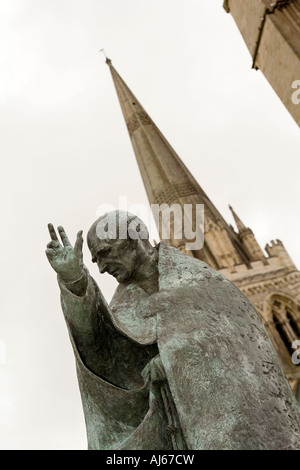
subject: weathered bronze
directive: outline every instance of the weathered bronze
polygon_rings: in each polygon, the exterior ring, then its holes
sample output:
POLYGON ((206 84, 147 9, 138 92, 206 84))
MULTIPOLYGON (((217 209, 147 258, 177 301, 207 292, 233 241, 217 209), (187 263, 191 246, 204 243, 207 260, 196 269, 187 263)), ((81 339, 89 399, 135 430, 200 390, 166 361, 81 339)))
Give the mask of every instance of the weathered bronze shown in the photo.
POLYGON ((82 232, 78 233, 74 249, 71 245, 63 228, 59 226, 60 242, 53 227, 49 224, 51 240, 46 251, 49 262, 58 275, 62 306, 76 358, 77 371, 86 423, 89 449, 293 449, 300 449, 300 415, 298 405, 282 370, 279 360, 259 315, 254 307, 238 288, 218 272, 206 264, 162 243, 155 247, 149 243, 146 226, 136 216, 118 211, 104 215, 92 225, 87 238, 93 261, 98 263, 100 273, 107 272, 118 280, 119 285, 109 306, 83 263, 82 248, 82 232), (113 233, 109 222, 114 218, 119 222, 117 231, 113 233))

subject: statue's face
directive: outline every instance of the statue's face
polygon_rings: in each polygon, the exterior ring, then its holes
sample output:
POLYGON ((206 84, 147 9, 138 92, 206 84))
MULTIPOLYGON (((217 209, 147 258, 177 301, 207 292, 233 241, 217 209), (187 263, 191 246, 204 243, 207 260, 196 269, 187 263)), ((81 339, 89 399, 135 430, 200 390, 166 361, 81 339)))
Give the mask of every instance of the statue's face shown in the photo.
POLYGON ((116 278, 119 283, 127 282, 131 277, 136 266, 137 252, 135 246, 131 240, 117 240, 110 244, 104 242, 99 247, 97 251, 96 260, 100 273, 104 273, 107 272, 116 278))

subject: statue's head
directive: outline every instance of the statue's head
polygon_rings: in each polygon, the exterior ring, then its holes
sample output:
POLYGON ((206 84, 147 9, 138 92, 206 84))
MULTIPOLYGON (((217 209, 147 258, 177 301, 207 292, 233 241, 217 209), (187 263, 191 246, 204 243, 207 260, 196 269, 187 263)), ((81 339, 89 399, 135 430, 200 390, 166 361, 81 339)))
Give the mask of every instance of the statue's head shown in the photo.
POLYGON ((107 272, 116 278, 120 283, 128 281, 132 276, 143 254, 151 251, 153 247, 149 242, 149 234, 147 228, 141 219, 129 212, 116 210, 105 214, 96 220, 88 231, 87 241, 92 257, 92 261, 97 263, 100 273, 107 272))

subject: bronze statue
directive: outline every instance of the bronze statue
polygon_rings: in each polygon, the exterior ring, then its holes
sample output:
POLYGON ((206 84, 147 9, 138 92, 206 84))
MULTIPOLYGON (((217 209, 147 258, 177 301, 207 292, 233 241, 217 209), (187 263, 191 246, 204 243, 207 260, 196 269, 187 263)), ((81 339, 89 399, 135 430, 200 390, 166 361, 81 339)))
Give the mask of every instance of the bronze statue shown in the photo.
POLYGON ((99 218, 89 230, 87 239, 93 262, 97 262, 100 273, 107 272, 116 278, 119 284, 109 306, 83 263, 82 246, 82 232, 78 233, 73 249, 63 228, 58 226, 61 243, 53 227, 49 224, 51 240, 46 251, 49 262, 58 275, 62 306, 76 358, 77 372, 85 416, 89 449, 194 449, 300 449, 300 415, 298 405, 282 370, 281 365, 260 317, 255 308, 237 287, 218 272, 206 264, 162 243, 154 247, 150 244, 145 224, 134 215, 120 211, 114 211, 99 218), (118 222, 115 232, 109 222, 113 219, 118 222))

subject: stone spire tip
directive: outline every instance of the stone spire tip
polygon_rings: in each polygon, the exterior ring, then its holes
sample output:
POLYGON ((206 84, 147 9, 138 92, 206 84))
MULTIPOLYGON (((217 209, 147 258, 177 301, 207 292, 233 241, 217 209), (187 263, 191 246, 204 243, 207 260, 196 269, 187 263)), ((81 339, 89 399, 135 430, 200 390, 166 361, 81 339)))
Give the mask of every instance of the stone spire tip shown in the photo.
POLYGON ((98 51, 101 52, 104 54, 106 60, 106 64, 111 65, 111 59, 110 59, 107 57, 105 52, 103 48, 98 51))
POLYGON ((230 204, 229 203, 229 208, 232 213, 234 219, 237 227, 240 233, 241 232, 245 230, 246 230, 246 226, 244 224, 238 216, 230 204))

